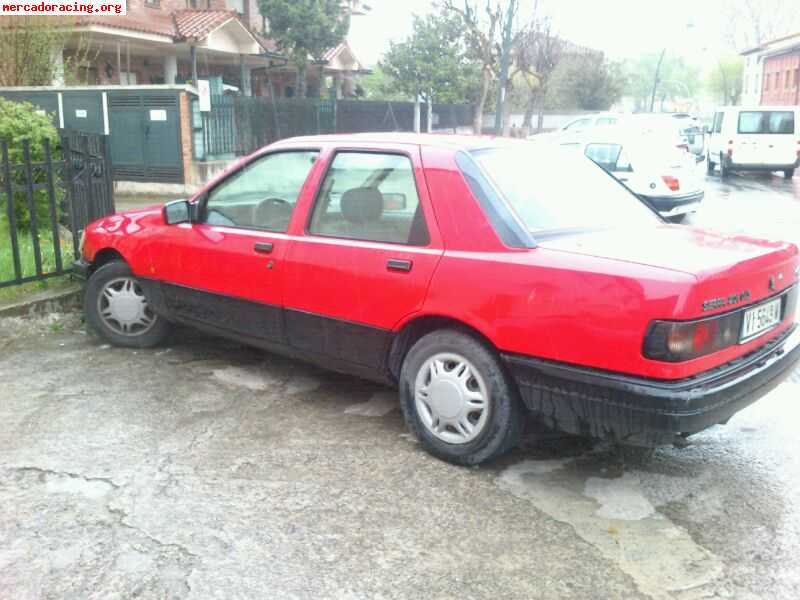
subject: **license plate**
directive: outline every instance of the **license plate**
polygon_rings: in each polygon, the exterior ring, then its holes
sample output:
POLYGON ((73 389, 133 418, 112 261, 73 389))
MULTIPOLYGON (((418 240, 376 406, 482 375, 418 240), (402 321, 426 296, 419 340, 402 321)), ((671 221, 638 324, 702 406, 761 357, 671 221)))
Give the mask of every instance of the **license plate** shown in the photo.
POLYGON ((779 298, 748 310, 744 314, 742 330, 740 343, 744 343, 753 339, 773 328, 780 322, 781 305, 782 300, 779 298))

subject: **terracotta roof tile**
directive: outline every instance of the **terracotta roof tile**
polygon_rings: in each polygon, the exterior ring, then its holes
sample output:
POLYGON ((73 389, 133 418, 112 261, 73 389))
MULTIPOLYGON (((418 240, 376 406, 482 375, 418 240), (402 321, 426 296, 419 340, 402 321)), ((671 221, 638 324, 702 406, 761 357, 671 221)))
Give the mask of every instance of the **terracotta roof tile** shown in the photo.
POLYGON ((76 25, 99 25, 112 28, 167 36, 173 38, 175 37, 175 29, 172 15, 168 13, 154 13, 149 15, 145 18, 139 15, 129 15, 124 17, 102 16, 81 16, 76 19, 76 25))
POLYGON ((205 38, 208 34, 227 22, 232 19, 239 19, 236 15, 235 11, 217 10, 180 10, 173 13, 175 29, 176 39, 190 39, 197 40, 205 38))

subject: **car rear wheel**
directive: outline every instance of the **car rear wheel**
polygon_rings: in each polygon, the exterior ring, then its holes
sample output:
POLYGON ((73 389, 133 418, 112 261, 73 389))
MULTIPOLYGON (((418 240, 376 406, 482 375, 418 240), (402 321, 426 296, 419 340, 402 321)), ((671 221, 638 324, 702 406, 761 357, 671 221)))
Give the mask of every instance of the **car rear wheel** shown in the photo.
POLYGON ((156 346, 169 334, 170 324, 152 311, 140 283, 133 275, 128 265, 121 261, 113 261, 101 267, 90 276, 86 289, 84 307, 87 321, 93 330, 106 340, 117 346, 142 348, 156 346))
POLYGON ((788 169, 784 171, 784 175, 785 179, 791 179, 794 175, 795 169, 788 169))
POLYGON ((494 459, 505 453, 518 443, 523 421, 523 413, 516 388, 505 372, 494 351, 470 335, 454 330, 438 330, 426 335, 416 342, 406 356, 401 370, 400 381, 401 404, 406 422, 423 447, 434 456, 457 465, 475 465, 494 459))
POLYGON ((715 168, 715 164, 711 159, 709 154, 706 161, 707 163, 707 174, 709 175, 713 175, 714 173, 715 168))

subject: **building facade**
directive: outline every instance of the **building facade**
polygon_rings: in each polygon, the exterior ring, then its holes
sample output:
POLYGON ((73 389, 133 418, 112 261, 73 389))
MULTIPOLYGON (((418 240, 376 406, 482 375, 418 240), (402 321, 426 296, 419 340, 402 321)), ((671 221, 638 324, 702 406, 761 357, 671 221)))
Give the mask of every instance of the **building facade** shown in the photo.
POLYGON ((800 106, 800 33, 798 33, 765 43, 742 53, 745 62, 742 101, 742 105, 800 106))
MULTIPOLYGON (((213 79, 217 84, 216 90, 251 95, 293 97, 297 82, 297 72, 269 37, 269 24, 260 14, 257 0, 127 0, 127 16, 84 16, 76 18, 73 34, 60 52, 53 52, 58 75, 52 85, 64 85, 64 65, 82 64, 77 74, 81 84, 88 85, 137 85, 180 84, 202 79, 213 79)), ((308 69, 307 87, 313 94, 330 91, 341 98, 354 94, 357 75, 367 72, 346 41, 328 52, 323 63, 308 69)), ((357 0, 344 0, 352 15, 366 15, 370 8, 357 0)))

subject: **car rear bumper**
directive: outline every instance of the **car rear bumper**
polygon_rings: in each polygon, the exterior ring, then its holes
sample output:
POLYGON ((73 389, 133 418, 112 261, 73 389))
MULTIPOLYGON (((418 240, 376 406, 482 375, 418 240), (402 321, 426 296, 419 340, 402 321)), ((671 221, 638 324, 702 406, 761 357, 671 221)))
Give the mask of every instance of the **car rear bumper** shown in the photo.
POLYGON ((82 258, 73 263, 73 267, 72 274, 74 278, 83 281, 87 281, 90 274, 90 264, 82 258))
POLYGON ((768 172, 789 170, 793 169, 800 168, 800 158, 791 163, 779 164, 747 164, 737 163, 726 157, 726 165, 729 169, 737 171, 757 171, 768 172))
POLYGON ((504 359, 517 383, 523 400, 528 409, 541 417, 547 426, 569 433, 645 446, 658 446, 672 443, 676 436, 693 434, 723 422, 770 391, 787 377, 800 360, 800 328, 794 327, 752 353, 721 367, 688 379, 673 381, 650 380, 566 365, 517 355, 505 354, 504 359))
POLYGON ((651 205, 662 217, 670 217, 685 214, 696 211, 704 197, 704 191, 700 190, 690 193, 671 196, 656 196, 642 195, 641 198, 651 205))

